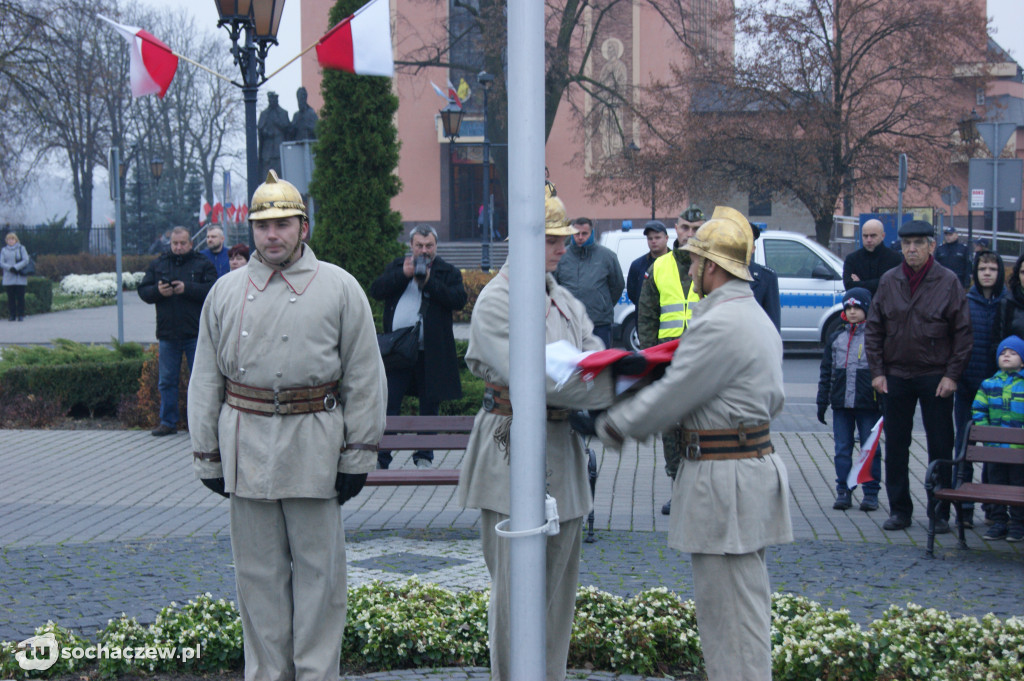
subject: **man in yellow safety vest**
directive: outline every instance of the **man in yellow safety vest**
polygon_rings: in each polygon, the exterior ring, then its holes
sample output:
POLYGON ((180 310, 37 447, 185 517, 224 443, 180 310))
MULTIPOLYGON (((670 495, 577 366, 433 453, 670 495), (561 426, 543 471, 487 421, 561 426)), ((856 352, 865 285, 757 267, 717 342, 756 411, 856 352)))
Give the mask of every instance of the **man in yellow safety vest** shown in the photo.
MULTIPOLYGON (((641 346, 645 348, 680 337, 683 333, 692 314, 690 306, 699 299, 693 288, 692 281, 689 275, 690 253, 683 248, 690 238, 705 221, 704 215, 696 203, 680 215, 675 224, 677 238, 672 251, 656 259, 644 277, 637 312, 637 331, 641 346)), ((674 480, 681 458, 680 433, 675 430, 663 434, 664 455, 667 475, 674 480)), ((662 513, 668 516, 671 510, 671 500, 663 505, 662 513)))

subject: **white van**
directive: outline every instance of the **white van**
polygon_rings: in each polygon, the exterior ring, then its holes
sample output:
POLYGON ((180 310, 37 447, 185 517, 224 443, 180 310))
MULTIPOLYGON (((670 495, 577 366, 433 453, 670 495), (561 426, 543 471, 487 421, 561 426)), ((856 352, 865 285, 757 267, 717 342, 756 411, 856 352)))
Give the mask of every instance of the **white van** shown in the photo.
MULTIPOLYGON (((822 343, 842 322, 840 318, 844 288, 842 280, 843 261, 833 253, 805 235, 796 232, 765 230, 755 244, 754 261, 774 269, 779 278, 781 310, 781 337, 784 342, 803 342, 822 343)), ((627 231, 604 232, 600 237, 600 244, 616 253, 625 277, 633 260, 649 251, 641 228, 627 231)), ((636 312, 624 289, 614 309, 613 338, 626 347, 637 349, 636 312)), ((674 230, 669 228, 670 244, 674 242, 674 230)))

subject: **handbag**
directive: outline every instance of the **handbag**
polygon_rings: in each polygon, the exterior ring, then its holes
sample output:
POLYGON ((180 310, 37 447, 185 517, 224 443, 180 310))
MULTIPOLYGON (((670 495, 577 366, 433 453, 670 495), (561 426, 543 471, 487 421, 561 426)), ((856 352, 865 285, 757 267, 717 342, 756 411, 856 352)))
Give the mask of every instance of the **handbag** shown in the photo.
POLYGON ((27 259, 27 264, 19 272, 19 274, 27 277, 35 274, 36 270, 35 265, 32 259, 28 254, 26 249, 22 246, 22 252, 25 256, 23 260, 19 261, 19 263, 25 262, 27 259))
POLYGON ((421 300, 417 321, 413 326, 400 328, 387 333, 377 334, 378 346, 386 371, 411 369, 417 362, 420 346, 420 330, 422 323, 424 310, 428 299, 424 296, 421 300))
POLYGON ((410 369, 415 365, 419 351, 419 333, 421 321, 417 321, 414 326, 401 328, 388 333, 377 334, 377 340, 380 352, 386 371, 410 369))

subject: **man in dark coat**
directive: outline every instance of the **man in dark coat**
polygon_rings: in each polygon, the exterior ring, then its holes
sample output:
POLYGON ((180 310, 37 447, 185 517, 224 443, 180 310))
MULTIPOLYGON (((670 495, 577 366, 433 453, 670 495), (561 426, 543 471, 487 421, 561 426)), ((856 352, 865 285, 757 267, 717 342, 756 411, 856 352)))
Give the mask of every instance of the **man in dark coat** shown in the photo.
POLYGON ((935 258, 937 262, 953 272, 964 287, 968 287, 971 267, 971 258, 967 245, 960 242, 957 229, 953 226, 947 226, 944 230, 944 242, 935 249, 935 258))
MULTIPOLYGON (((915 219, 901 226, 899 232, 905 262, 883 275, 871 304, 865 330, 865 347, 875 392, 886 396, 883 404, 885 442, 885 485, 892 513, 882 526, 887 531, 903 530, 911 526, 913 509, 908 464, 916 404, 920 402, 929 460, 951 459, 954 445, 953 397, 970 356, 973 343, 967 299, 954 274, 935 262, 933 254, 935 247, 932 224, 915 219)), ((935 532, 948 533, 949 504, 945 502, 935 518, 935 532)), ((949 467, 939 468, 944 486, 950 486, 949 467)))
MULTIPOLYGON (((751 259, 748 268, 753 279, 749 284, 756 300, 772 321, 777 330, 781 332, 781 303, 778 279, 778 275, 772 268, 758 264, 751 259)), ((755 251, 762 227, 760 223, 750 223, 753 235, 755 251)))
POLYGON ((155 437, 175 434, 179 419, 178 400, 180 368, 182 356, 186 357, 190 371, 193 365, 198 334, 200 316, 205 299, 217 278, 217 272, 213 264, 204 256, 193 250, 190 232, 184 227, 176 227, 171 231, 170 249, 150 264, 138 289, 139 297, 147 303, 156 305, 158 350, 159 391, 161 400, 159 426, 151 432, 155 437))
MULTIPOLYGON (((387 415, 400 414, 402 398, 407 394, 419 397, 419 415, 437 415, 440 401, 460 398, 462 394, 454 339, 452 313, 465 307, 467 298, 460 271, 436 255, 437 232, 428 225, 418 225, 410 233, 411 254, 394 259, 370 287, 370 295, 385 302, 383 323, 385 332, 413 326, 420 320, 420 351, 415 365, 408 369, 387 371, 388 390, 387 415)), ((433 460, 433 451, 419 450, 412 456, 418 468, 429 468, 433 460)), ((392 459, 390 451, 378 451, 378 468, 387 469, 392 459)))
POLYGON ((864 287, 874 296, 877 290, 880 277, 886 272, 900 264, 902 259, 899 253, 886 247, 884 243, 884 228, 880 220, 872 219, 864 223, 861 232, 863 247, 849 254, 844 261, 843 278, 845 288, 864 287))
POLYGON ((635 305, 639 304, 641 290, 644 278, 646 273, 656 259, 668 252, 668 235, 666 226, 661 221, 654 220, 646 222, 643 233, 647 240, 649 252, 638 257, 630 265, 626 280, 627 297, 635 305))

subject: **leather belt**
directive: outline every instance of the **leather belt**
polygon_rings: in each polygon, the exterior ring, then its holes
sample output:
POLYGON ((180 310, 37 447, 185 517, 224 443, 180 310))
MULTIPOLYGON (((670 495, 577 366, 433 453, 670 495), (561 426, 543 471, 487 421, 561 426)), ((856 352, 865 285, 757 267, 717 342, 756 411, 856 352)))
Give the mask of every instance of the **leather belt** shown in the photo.
MULTIPOLYGON (((488 413, 504 416, 511 416, 513 415, 508 387, 494 384, 486 383, 482 405, 483 409, 488 413)), ((566 421, 571 410, 547 407, 547 421, 566 421)))
POLYGON ((338 383, 334 382, 316 386, 279 389, 262 389, 238 383, 228 379, 225 394, 225 402, 234 408, 247 413, 269 416, 314 413, 334 410, 338 404, 338 383))
POLYGON ((744 426, 734 429, 712 430, 682 430, 683 457, 688 460, 733 460, 751 458, 761 458, 774 452, 774 448, 770 440, 770 431, 768 423, 744 426))

